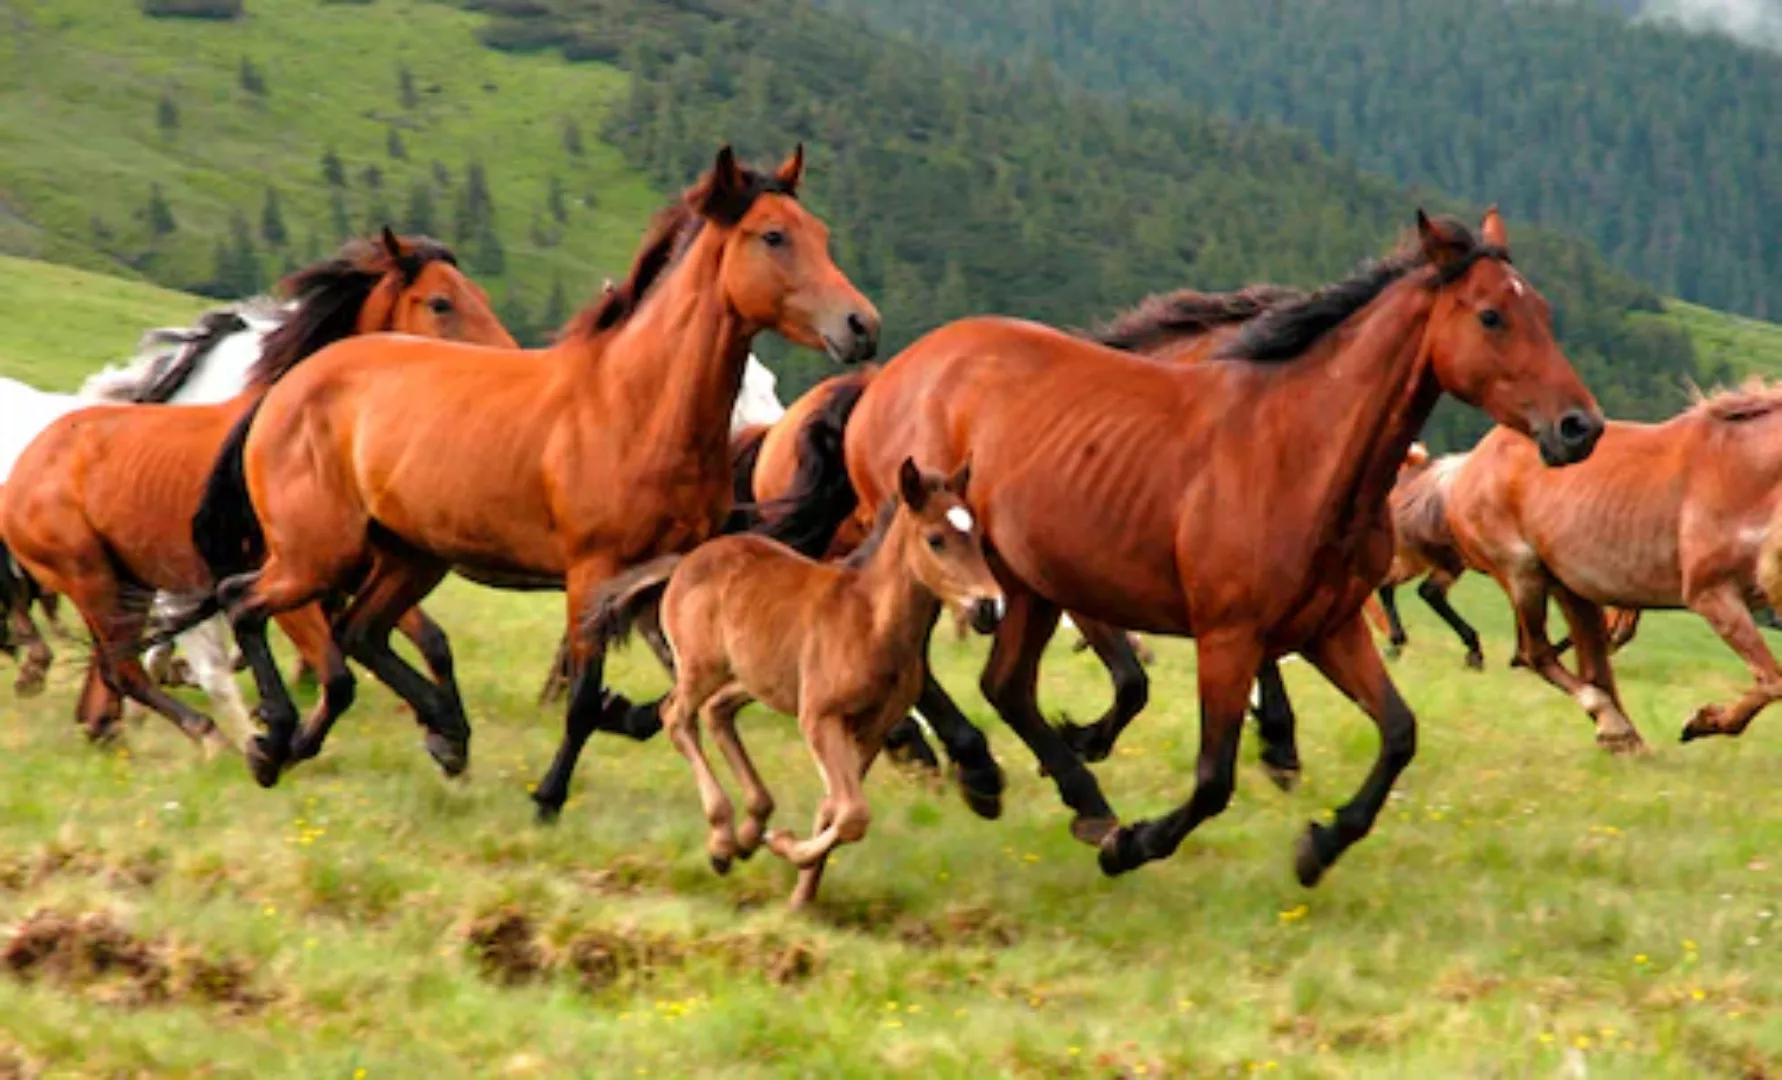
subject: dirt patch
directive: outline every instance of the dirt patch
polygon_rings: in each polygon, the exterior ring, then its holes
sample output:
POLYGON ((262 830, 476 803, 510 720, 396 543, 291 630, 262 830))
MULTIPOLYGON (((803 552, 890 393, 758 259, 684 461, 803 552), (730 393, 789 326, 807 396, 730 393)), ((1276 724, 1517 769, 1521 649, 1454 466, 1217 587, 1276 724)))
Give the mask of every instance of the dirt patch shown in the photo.
POLYGON ((531 919, 522 911, 509 907, 482 916, 473 921, 466 933, 469 950, 485 976, 503 985, 518 985, 535 980, 546 970, 546 958, 531 919))
POLYGON ((521 985, 560 974, 589 993, 646 982, 664 972, 683 966, 691 957, 714 958, 735 973, 758 975, 778 985, 793 985, 810 979, 820 967, 820 952, 810 941, 788 940, 772 934, 715 935, 691 940, 673 935, 627 927, 586 927, 553 945, 540 931, 535 920, 518 907, 508 906, 475 918, 465 932, 467 950, 485 976, 504 986, 521 985))
POLYGON ((0 1048, 0 1080, 35 1080, 42 1075, 42 1066, 23 1052, 15 1048, 0 1048))
POLYGON ((939 916, 926 919, 911 915, 898 919, 895 925, 896 936, 904 945, 916 948, 968 947, 1007 948, 1019 942, 1021 935, 1018 925, 1005 915, 991 909, 972 906, 951 909, 939 916))
POLYGON ((89 849, 52 844, 33 854, 12 858, 0 864, 0 889, 19 893, 41 885, 58 876, 79 876, 99 879, 116 888, 150 888, 159 880, 164 870, 162 857, 152 852, 133 853, 114 863, 98 852, 89 849))
POLYGON ((80 993, 104 1003, 133 1008, 196 1000, 246 1012, 265 1003, 265 996, 253 992, 249 970, 238 962, 211 960, 196 951, 134 935, 103 913, 72 915, 41 909, 14 926, 0 955, 0 967, 20 982, 43 982, 80 993))

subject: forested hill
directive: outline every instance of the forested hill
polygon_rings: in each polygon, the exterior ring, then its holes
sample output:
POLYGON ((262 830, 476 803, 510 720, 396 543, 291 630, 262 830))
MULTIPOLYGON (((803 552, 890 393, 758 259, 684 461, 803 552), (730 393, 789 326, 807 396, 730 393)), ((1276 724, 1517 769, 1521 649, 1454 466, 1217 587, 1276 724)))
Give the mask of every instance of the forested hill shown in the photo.
MULTIPOLYGON (((1782 54, 1742 47, 1725 37, 1685 33, 1661 23, 1632 22, 1600 5, 1509 0, 914 0, 818 0, 930 45, 1016 58, 1044 57, 1062 76, 1101 90, 1197 103, 1241 120, 1281 123, 1314 133, 1324 147, 1373 171, 1482 202, 1497 202, 1514 217, 1551 223, 1587 236, 1611 262, 1665 293, 1761 317, 1782 313, 1782 54)), ((1653 12, 1687 5, 1651 4, 1653 12)))
MULTIPOLYGON (((1420 199, 1333 161, 1305 136, 1229 125, 1183 105, 1102 100, 1073 91, 1044 73, 1022 74, 989 62, 968 66, 873 35, 853 22, 791 0, 711 0, 674 4, 627 0, 480 0, 477 6, 497 13, 485 40, 510 50, 559 49, 571 57, 616 61, 634 74, 629 95, 609 112, 604 134, 664 188, 680 184, 709 163, 714 146, 739 134, 751 154, 781 155, 799 138, 812 144, 809 199, 830 220, 838 258, 884 309, 890 349, 945 320, 976 311, 1015 313, 1066 326, 1085 326, 1153 291, 1189 285, 1212 290, 1261 280, 1315 285, 1342 275, 1364 256, 1382 253, 1411 221, 1420 199)), ((1683 377, 1713 378, 1696 371, 1688 339, 1653 320, 1629 319, 1629 312, 1658 310, 1657 296, 1612 271, 1587 247, 1512 223, 1518 261, 1555 303, 1566 348, 1611 411, 1624 415, 1660 415, 1680 405, 1683 377)), ((1444 414, 1432 436, 1450 443, 1477 432, 1482 423, 1444 414)))

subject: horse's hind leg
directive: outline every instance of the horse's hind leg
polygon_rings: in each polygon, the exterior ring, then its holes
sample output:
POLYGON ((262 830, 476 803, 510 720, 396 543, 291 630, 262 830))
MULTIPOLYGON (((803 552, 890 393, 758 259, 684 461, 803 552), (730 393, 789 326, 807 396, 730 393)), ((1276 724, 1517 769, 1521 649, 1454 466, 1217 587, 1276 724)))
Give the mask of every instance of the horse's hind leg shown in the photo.
POLYGON ((1641 612, 1636 608, 1621 608, 1604 609, 1608 620, 1608 642, 1611 653, 1618 652, 1632 641, 1636 634, 1641 612))
POLYGON ((1296 740, 1296 719, 1277 660, 1271 659, 1263 663, 1257 678, 1258 691, 1254 711, 1262 747, 1260 759, 1270 780, 1282 791, 1291 791, 1296 787, 1301 775, 1301 763, 1296 740))
MULTIPOLYGON (((1530 572, 1500 576, 1499 581, 1511 600, 1517 623, 1518 647, 1511 665, 1526 667, 1574 699, 1591 717, 1597 729, 1598 742, 1607 748, 1626 741, 1626 732, 1633 731, 1636 741, 1638 736, 1612 696, 1568 671, 1559 660, 1559 653, 1547 636, 1548 590, 1554 585, 1542 570, 1536 569, 1530 572)), ((1595 623, 1600 633, 1600 609, 1595 623)), ((1582 625, 1588 625, 1591 620, 1583 618, 1582 625)), ((1581 623, 1573 623, 1574 633, 1581 623)))
POLYGON ((1122 630, 1095 620, 1078 617, 1075 621, 1084 638, 1102 662, 1112 680, 1115 698, 1107 713, 1088 726, 1065 722, 1059 725, 1060 733, 1067 745, 1086 762, 1104 761, 1111 753, 1125 727, 1143 710, 1148 701, 1149 679, 1128 635, 1122 630))
POLYGON ((1356 617, 1305 651, 1305 655, 1337 688, 1361 706, 1376 723, 1381 741, 1377 760, 1353 798, 1337 810, 1331 824, 1310 823, 1297 848, 1296 874, 1305 887, 1313 887, 1348 847, 1368 835, 1396 780, 1414 757, 1416 746, 1416 719, 1393 685, 1361 619, 1356 617))
POLYGON ((1456 580, 1455 576, 1439 570, 1433 570, 1418 587, 1418 595, 1457 635, 1467 650, 1465 660, 1466 666, 1474 670, 1483 670, 1484 662, 1480 639, 1476 631, 1450 604, 1447 597, 1456 580))
POLYGON ((1732 581, 1699 590, 1690 589, 1687 599, 1689 607, 1703 617, 1728 646, 1745 661, 1755 680, 1755 685, 1729 706, 1712 704, 1702 707, 1683 728, 1681 739, 1685 742, 1711 735, 1740 735, 1758 712, 1782 695, 1782 672, 1745 604, 1741 590, 1732 581))
POLYGON ((404 613, 397 622, 397 628, 415 647, 422 657, 437 685, 452 698, 458 711, 465 712, 460 689, 455 677, 455 660, 447 637, 442 628, 417 606, 404 613))
POLYGON ((734 828, 734 806, 715 775, 702 747, 697 716, 716 683, 721 686, 724 680, 722 673, 700 670, 687 672, 664 702, 661 712, 665 732, 676 749, 687 761, 693 773, 708 827, 707 851, 710 864, 717 874, 726 874, 739 850, 739 839, 734 828))
MULTIPOLYGON (((986 736, 962 712, 935 676, 927 662, 925 647, 923 682, 914 708, 941 742, 949 760, 955 783, 969 808, 977 815, 989 821, 1000 817, 1006 779, 1001 767, 992 754, 986 736)), ((914 722, 907 717, 893 725, 886 738, 887 746, 904 737, 905 726, 914 727, 914 722)))
POLYGON ((100 669, 102 661, 95 649, 88 662, 82 692, 77 705, 76 718, 90 741, 101 744, 108 742, 118 734, 118 725, 122 718, 123 699, 105 683, 100 669))
POLYGON ((450 569, 446 563, 414 551, 397 551, 375 547, 371 570, 335 626, 334 638, 345 652, 367 668, 414 710, 417 719, 427 728, 426 749, 447 776, 459 776, 468 765, 471 729, 455 690, 438 686, 399 657, 391 648, 390 636, 398 620, 436 587, 450 569))
MULTIPOLYGON (((1076 813, 1070 831, 1080 841, 1096 845, 1116 827, 1118 821, 1092 773, 1040 713, 1036 697, 1038 667, 1046 645, 1057 626, 1059 608, 1025 590, 1009 590, 1007 611, 997 631, 989 660, 980 684, 987 699, 1037 758, 1042 769, 1052 778, 1064 802, 1076 813)), ((1246 688, 1256 668, 1253 663, 1243 682, 1246 688)))
MULTIPOLYGON (((1195 788, 1188 801, 1160 819, 1136 822, 1111 831, 1100 846, 1099 862, 1103 872, 1111 876, 1130 871, 1150 861, 1170 857, 1198 824, 1226 809, 1235 788, 1235 767, 1249 690, 1263 662, 1263 649, 1252 633, 1228 632, 1197 638, 1198 672, 1201 707, 1201 736, 1195 788)), ((1366 631, 1358 616, 1354 622, 1365 637, 1366 631)))
POLYGON ((228 741, 209 718, 169 695, 150 678, 138 655, 139 639, 146 620, 146 597, 142 603, 121 599, 103 608, 87 608, 84 603, 94 603, 97 598, 96 590, 89 589, 77 602, 84 600, 83 610, 107 611, 103 616, 89 618, 95 637, 95 647, 102 677, 110 688, 172 721, 188 738, 205 749, 208 755, 229 747, 228 741))
POLYGON ((735 854, 746 860, 756 851, 765 835, 767 823, 776 808, 772 796, 762 780, 738 734, 735 722, 736 714, 753 699, 738 687, 732 686, 708 699, 700 711, 702 722, 717 744, 742 788, 747 817, 734 834, 735 854))
POLYGON ((1390 658, 1397 660, 1408 640, 1396 603, 1396 584, 1389 584, 1380 585, 1376 594, 1388 621, 1388 647, 1386 655, 1390 658))
POLYGON ((235 727, 238 737, 245 741, 253 736, 251 716, 236 682, 231 655, 233 644, 226 618, 217 614, 189 630, 177 639, 188 659, 196 682, 209 698, 219 714, 224 717, 235 727))
POLYGON ((15 650, 24 654, 14 684, 14 691, 21 698, 35 697, 44 690, 47 672, 53 660, 53 654, 31 618, 27 604, 18 604, 8 612, 7 621, 11 629, 9 654, 15 650))

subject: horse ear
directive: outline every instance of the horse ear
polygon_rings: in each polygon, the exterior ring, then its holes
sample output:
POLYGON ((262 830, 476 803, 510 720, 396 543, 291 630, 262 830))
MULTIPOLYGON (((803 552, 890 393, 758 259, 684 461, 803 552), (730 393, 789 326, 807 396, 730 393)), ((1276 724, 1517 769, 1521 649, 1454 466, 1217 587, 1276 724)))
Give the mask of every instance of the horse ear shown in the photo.
POLYGON ((971 460, 969 454, 967 457, 945 482, 946 489, 961 498, 965 496, 969 482, 971 470, 971 460))
POLYGON ((381 231, 381 241, 388 255, 393 259, 399 259, 403 257, 403 253, 399 239, 388 224, 384 224, 381 231))
POLYGON ((718 152, 711 173, 711 194, 714 201, 721 201, 739 194, 745 186, 745 181, 733 149, 729 144, 724 144, 718 152))
POLYGON ((776 171, 776 177, 790 193, 796 195, 804 167, 804 144, 799 141, 793 153, 776 171))
POLYGON ((927 498, 928 490, 921 473, 912 458, 906 457, 899 468, 899 494, 903 502, 913 511, 920 512, 927 498))
POLYGON ((1424 254, 1430 263, 1438 268, 1445 268, 1453 264, 1464 255, 1467 248, 1465 241, 1454 232, 1451 226, 1443 222, 1432 221, 1420 207, 1417 214, 1417 224, 1420 243, 1424 254))
POLYGON ((1508 252, 1509 248, 1507 229, 1497 206, 1493 205, 1485 211, 1481 228, 1481 236, 1486 244, 1508 252))

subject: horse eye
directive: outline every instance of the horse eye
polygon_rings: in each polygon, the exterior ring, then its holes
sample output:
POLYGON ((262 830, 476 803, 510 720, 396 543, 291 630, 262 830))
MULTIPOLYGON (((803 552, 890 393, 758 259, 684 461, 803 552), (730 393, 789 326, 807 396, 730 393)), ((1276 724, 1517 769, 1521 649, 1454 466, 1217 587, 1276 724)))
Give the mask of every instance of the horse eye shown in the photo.
POLYGON ((927 537, 927 543, 931 550, 938 552, 944 549, 945 543, 945 537, 939 534, 933 534, 927 537))
POLYGON ((433 313, 441 315, 449 313, 453 306, 450 299, 442 296, 434 296, 427 299, 427 306, 433 313))
POLYGON ((770 230, 762 234, 762 240, 768 247, 777 248, 784 246, 786 242, 786 236, 783 231, 775 229, 776 230, 770 230))
POLYGON ((1495 309, 1485 309, 1480 312, 1478 318, 1482 325, 1489 330, 1495 330, 1501 328, 1503 324, 1503 318, 1500 312, 1495 309))

